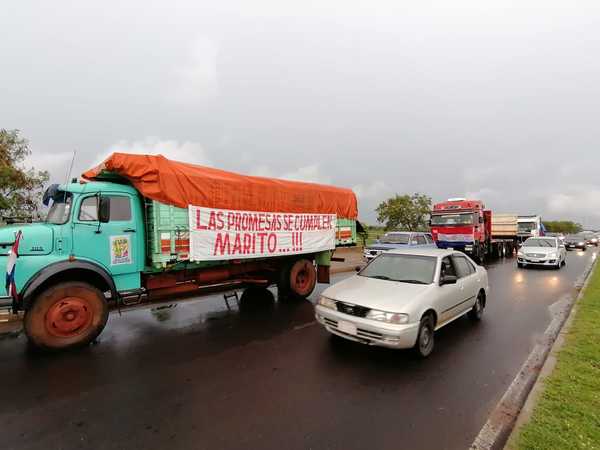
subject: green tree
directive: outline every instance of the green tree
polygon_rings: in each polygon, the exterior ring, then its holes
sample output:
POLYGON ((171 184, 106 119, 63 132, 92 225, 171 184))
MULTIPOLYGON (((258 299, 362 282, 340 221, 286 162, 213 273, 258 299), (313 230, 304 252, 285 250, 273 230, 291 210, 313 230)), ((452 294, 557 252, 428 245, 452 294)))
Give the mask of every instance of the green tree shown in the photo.
POLYGON ((411 231, 423 230, 427 229, 428 224, 427 220, 431 209, 431 198, 424 194, 416 193, 412 195, 407 194, 403 195, 396 194, 394 197, 390 198, 379 204, 375 211, 378 213, 377 221, 384 224, 386 229, 399 229, 411 231))
POLYGON ((24 168, 24 161, 30 153, 28 141, 20 136, 19 130, 10 130, 0 129, 0 216, 27 217, 34 217, 39 209, 42 190, 49 177, 47 171, 37 171, 33 168, 24 168))
POLYGON ((581 232, 583 228, 581 224, 571 221, 561 220, 563 221, 543 221, 544 226, 548 232, 562 233, 567 234, 573 234, 581 232))

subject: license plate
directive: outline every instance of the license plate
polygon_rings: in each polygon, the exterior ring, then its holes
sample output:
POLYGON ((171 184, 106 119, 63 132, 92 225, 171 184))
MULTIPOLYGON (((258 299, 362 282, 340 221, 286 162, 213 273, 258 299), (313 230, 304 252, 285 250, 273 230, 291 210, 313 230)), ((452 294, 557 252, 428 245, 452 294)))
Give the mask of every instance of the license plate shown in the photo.
POLYGON ((341 332, 353 335, 356 335, 357 331, 356 325, 352 323, 344 321, 339 321, 338 324, 338 328, 341 332))

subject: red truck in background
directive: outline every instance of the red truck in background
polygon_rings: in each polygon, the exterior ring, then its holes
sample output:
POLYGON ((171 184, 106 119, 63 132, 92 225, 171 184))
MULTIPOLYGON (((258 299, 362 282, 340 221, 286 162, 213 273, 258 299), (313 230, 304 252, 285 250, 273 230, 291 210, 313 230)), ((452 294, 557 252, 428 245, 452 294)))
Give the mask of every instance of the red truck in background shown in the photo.
POLYGON ((491 249, 491 221, 492 214, 491 210, 486 210, 482 200, 469 200, 462 198, 453 198, 446 201, 434 204, 431 214, 430 225, 433 238, 439 248, 453 248, 464 252, 470 255, 478 262, 482 262, 491 249))
POLYGON ((433 238, 439 248, 452 248, 465 252, 474 258, 477 262, 482 263, 487 256, 504 257, 511 257, 518 246, 518 216, 513 214, 492 214, 491 210, 486 209, 482 201, 478 200, 469 200, 462 198, 454 198, 434 205, 431 214, 430 225, 433 238))

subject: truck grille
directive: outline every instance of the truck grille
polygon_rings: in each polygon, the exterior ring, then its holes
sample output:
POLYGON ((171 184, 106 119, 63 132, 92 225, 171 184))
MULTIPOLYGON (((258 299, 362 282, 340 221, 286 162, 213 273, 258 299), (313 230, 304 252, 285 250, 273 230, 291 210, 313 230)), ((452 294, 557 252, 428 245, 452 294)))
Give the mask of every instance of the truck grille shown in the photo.
POLYGON ((337 310, 342 313, 359 317, 364 318, 370 310, 370 308, 365 307, 337 301, 336 306, 337 310))

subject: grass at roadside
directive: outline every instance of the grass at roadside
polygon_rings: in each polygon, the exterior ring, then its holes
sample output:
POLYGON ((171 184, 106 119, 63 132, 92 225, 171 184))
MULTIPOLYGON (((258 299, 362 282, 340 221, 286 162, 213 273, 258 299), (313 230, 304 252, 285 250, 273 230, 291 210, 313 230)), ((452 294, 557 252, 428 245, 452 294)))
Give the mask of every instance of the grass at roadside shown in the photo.
POLYGON ((535 408, 530 421, 524 425, 516 439, 514 447, 521 450, 538 449, 600 449, 600 270, 596 268, 584 294, 578 303, 573 323, 566 337, 564 345, 558 355, 557 365, 552 373, 544 382, 544 390, 535 408))

